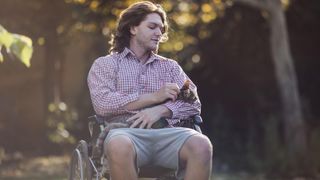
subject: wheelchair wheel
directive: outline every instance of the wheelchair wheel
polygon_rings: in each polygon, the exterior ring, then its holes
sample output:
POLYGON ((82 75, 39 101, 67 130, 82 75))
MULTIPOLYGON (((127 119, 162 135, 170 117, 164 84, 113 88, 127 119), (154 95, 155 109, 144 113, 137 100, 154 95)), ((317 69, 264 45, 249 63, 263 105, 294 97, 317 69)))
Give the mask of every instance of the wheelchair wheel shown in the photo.
POLYGON ((73 151, 71 160, 70 169, 69 180, 91 180, 92 178, 92 170, 91 165, 89 160, 88 151, 88 147, 87 143, 83 140, 81 140, 78 145, 76 149, 73 151))

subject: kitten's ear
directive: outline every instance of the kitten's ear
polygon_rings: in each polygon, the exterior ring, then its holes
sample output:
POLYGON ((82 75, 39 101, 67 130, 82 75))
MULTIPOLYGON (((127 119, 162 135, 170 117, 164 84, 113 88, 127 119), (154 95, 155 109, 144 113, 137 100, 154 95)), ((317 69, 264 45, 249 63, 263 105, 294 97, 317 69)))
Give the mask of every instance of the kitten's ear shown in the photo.
POLYGON ((196 92, 190 89, 190 93, 189 96, 190 94, 189 99, 191 103, 194 103, 198 98, 196 93, 194 93, 196 92))
POLYGON ((181 90, 186 90, 190 88, 190 81, 188 78, 184 83, 183 88, 182 86, 181 90))

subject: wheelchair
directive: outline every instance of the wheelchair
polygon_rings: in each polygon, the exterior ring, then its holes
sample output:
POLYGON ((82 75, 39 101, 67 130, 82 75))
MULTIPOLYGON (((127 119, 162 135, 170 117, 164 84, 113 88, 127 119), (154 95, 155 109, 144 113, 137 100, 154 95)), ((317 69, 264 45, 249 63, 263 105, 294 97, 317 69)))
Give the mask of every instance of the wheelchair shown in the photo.
MULTIPOLYGON (((109 170, 105 166, 107 159, 103 156, 98 159, 93 155, 93 149, 99 135, 103 131, 105 127, 104 118, 96 115, 87 118, 89 119, 88 127, 89 126, 90 139, 88 143, 84 140, 79 140, 78 144, 74 150, 73 150, 70 162, 69 176, 69 180, 100 180, 105 179, 110 180, 109 170)), ((175 175, 175 171, 171 169, 160 167, 141 167, 138 176, 140 178, 155 178, 158 180, 176 180, 175 175)), ((202 122, 201 116, 197 115, 186 120, 182 120, 180 123, 173 125, 180 127, 192 128, 200 133, 202 133, 200 126, 202 122)), ((161 119, 156 123, 154 128, 162 127, 168 123, 165 119, 161 119)))

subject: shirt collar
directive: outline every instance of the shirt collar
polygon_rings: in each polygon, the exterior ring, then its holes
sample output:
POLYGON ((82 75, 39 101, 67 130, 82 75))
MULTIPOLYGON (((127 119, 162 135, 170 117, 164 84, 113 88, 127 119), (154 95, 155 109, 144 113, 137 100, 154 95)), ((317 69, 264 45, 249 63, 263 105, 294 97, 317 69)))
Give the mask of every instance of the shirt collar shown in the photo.
POLYGON ((157 56, 158 55, 153 52, 151 52, 151 54, 149 58, 146 63, 146 64, 154 62, 155 60, 159 60, 161 59, 157 56))
MULTIPOLYGON (((120 53, 119 54, 120 57, 118 58, 122 58, 120 59, 124 58, 130 54, 130 55, 135 56, 135 55, 129 48, 125 47, 123 51, 120 53)), ((149 58, 146 62, 145 64, 151 63, 152 62, 156 60, 160 60, 160 59, 157 54, 156 54, 153 52, 151 52, 151 54, 149 58)))
POLYGON ((130 54, 134 56, 134 54, 129 48, 125 47, 123 51, 120 53, 119 54, 120 57, 118 58, 122 59, 124 58, 129 54, 130 54))

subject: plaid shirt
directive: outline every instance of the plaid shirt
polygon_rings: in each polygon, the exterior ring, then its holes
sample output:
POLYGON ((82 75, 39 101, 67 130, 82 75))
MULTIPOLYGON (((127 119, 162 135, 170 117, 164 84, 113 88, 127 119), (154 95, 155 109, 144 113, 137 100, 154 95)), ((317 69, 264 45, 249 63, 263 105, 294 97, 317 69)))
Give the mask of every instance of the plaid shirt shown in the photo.
MULTIPOLYGON (((168 59, 153 53, 151 55, 145 64, 142 64, 136 57, 132 51, 126 48, 120 53, 115 53, 96 59, 89 72, 88 78, 88 82, 92 103, 95 111, 98 115, 106 117, 121 116, 127 116, 135 113, 138 111, 128 111, 123 108, 126 104, 137 100, 141 94, 152 93, 158 90, 166 83, 176 83, 181 88, 188 77, 183 71, 176 61, 168 59)), ((201 102, 198 100, 191 104, 178 100, 174 101, 168 101, 162 104, 172 111, 172 118, 167 119, 170 125, 174 124, 193 115, 200 114, 201 102)), ((196 92, 196 86, 191 81, 190 88, 196 92)))

